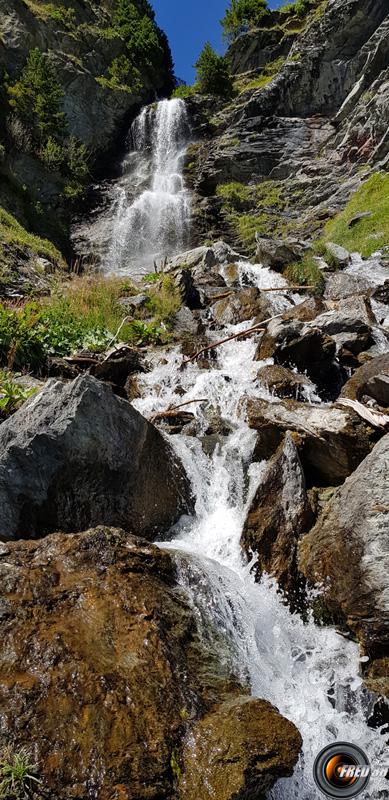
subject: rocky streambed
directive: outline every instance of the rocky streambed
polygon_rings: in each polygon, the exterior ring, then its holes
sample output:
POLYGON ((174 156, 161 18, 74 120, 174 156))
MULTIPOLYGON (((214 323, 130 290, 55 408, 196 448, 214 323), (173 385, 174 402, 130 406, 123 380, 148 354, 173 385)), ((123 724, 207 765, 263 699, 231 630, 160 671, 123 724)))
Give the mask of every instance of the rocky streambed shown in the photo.
MULTIPOLYGON (((289 289, 286 280, 268 268, 246 262, 222 242, 171 258, 164 267, 181 291, 183 303, 173 320, 174 342, 141 353, 118 342, 105 359, 76 358, 54 365, 58 374, 0 427, 0 567, 2 576, 0 678, 2 743, 15 752, 27 746, 36 765, 36 795, 64 798, 218 798, 313 798, 312 763, 321 747, 333 740, 357 741, 378 763, 384 763, 388 710, 388 573, 389 347, 386 317, 386 282, 377 269, 363 291, 316 298, 289 289)), ((338 283, 358 278, 355 260, 337 273, 338 283)), ((366 798, 385 797, 384 778, 371 783, 366 798)), ((327 287, 335 273, 323 272, 327 287)))

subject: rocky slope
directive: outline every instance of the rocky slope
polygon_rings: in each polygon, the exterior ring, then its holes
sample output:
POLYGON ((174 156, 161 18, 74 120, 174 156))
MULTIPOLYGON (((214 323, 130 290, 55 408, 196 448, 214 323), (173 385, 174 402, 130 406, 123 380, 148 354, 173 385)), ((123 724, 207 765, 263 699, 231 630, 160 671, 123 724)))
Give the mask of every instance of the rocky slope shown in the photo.
POLYGON ((253 250, 255 230, 261 235, 313 237, 358 188, 363 176, 386 164, 389 150, 388 135, 388 10, 385 0, 322 0, 306 19, 292 18, 281 24, 278 14, 265 29, 241 35, 232 45, 227 54, 238 94, 229 105, 222 105, 216 113, 198 96, 190 100, 195 123, 206 132, 205 141, 192 148, 188 160, 187 175, 196 193, 196 218, 199 232, 211 238, 222 233, 253 250), (223 193, 223 186, 232 182, 253 186, 253 192, 235 190, 238 198, 223 193))

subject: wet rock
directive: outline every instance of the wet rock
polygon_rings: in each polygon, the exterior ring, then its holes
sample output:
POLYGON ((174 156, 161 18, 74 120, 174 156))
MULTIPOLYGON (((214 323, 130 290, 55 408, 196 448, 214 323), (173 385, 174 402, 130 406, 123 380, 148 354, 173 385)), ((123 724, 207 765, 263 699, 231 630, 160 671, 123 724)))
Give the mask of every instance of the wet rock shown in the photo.
POLYGON ((303 539, 300 546, 300 566, 304 574, 312 583, 321 585, 321 591, 328 607, 356 633, 368 654, 378 658, 388 653, 389 643, 389 493, 388 476, 389 454, 389 435, 385 435, 355 471, 335 493, 314 527, 303 539))
POLYGON ((212 800, 241 800, 262 797, 280 777, 291 775, 301 746, 301 737, 292 723, 283 719, 267 701, 248 698, 224 702, 199 722, 194 728, 183 751, 183 771, 179 779, 179 800, 212 800))
POLYGON ((326 252, 330 257, 334 267, 337 268, 342 269, 348 266, 351 260, 350 253, 343 247, 339 245, 332 242, 326 242, 326 252))
POLYGON ((265 572, 275 577, 281 588, 285 590, 291 603, 296 602, 299 588, 296 563, 297 543, 301 535, 309 530, 313 521, 313 515, 306 489, 305 478, 298 451, 292 435, 288 431, 276 452, 269 462, 251 504, 245 521, 241 539, 241 544, 247 554, 254 553, 256 574, 258 578, 265 572))
POLYGON ((165 271, 173 271, 179 268, 189 268, 194 276, 198 277, 199 275, 209 273, 216 267, 228 261, 233 261, 236 254, 229 245, 222 241, 218 241, 211 246, 202 246, 186 251, 168 259, 165 271))
POLYGON ((367 383, 366 388, 366 392, 368 396, 373 398, 379 405, 385 408, 389 407, 389 374, 380 374, 371 378, 367 383))
POLYGON ((306 244, 294 239, 273 239, 262 236, 257 233, 255 238, 256 240, 256 258, 259 263, 274 270, 281 270, 289 264, 300 259, 307 248, 306 244))
POLYGON ((307 400, 310 392, 315 391, 315 385, 305 376, 279 365, 266 365, 259 370, 257 374, 257 379, 261 385, 266 386, 270 392, 281 398, 293 398, 300 401, 307 400))
MULTIPOLYGON (((176 584, 176 566, 170 554, 118 529, 100 527, 81 534, 54 534, 44 540, 9 543, 0 551, 0 570, 2 585, 0 675, 0 700, 2 720, 2 744, 17 750, 32 746, 44 795, 57 800, 110 800, 114 797, 146 799, 175 796, 174 784, 192 731, 197 742, 197 727, 205 717, 204 733, 212 727, 222 749, 233 748, 237 767, 250 764, 248 752, 267 753, 260 776, 264 786, 292 770, 302 743, 296 728, 267 703, 250 698, 219 657, 221 640, 216 647, 210 627, 206 645, 191 607, 176 584), (236 737, 232 735, 233 718, 240 731, 236 737), (236 703, 236 711, 227 711, 229 702, 236 703), (272 745, 272 759, 267 758, 272 745)), ((204 792, 201 800, 211 800, 211 793, 204 792)))
POLYGON ((59 529, 65 531, 82 530, 91 525, 110 524, 141 532, 145 536, 156 537, 168 529, 181 514, 192 508, 190 487, 183 468, 160 433, 126 401, 114 396, 110 388, 90 376, 83 376, 68 384, 50 381, 42 392, 32 398, 10 419, 0 427, 0 539, 35 538, 59 529))
POLYGON ((197 335, 204 332, 204 326, 198 316, 186 306, 182 306, 174 315, 172 322, 172 327, 175 334, 180 335, 184 334, 197 335))
POLYGON ((140 351, 135 348, 131 348, 125 345, 115 348, 105 357, 90 368, 90 374, 100 380, 109 382, 117 386, 124 387, 129 376, 135 373, 144 373, 146 370, 144 358, 140 351))
POLYGON ((356 370, 354 374, 344 385, 340 396, 354 400, 361 400, 364 395, 369 395, 382 405, 386 405, 380 401, 387 398, 386 394, 382 394, 384 389, 386 392, 386 380, 375 380, 382 376, 387 379, 389 378, 389 353, 376 357, 368 361, 356 370))
POLYGON ((361 289, 365 291, 368 287, 367 282, 363 280, 361 281, 355 276, 350 274, 338 272, 336 272, 325 275, 325 283, 324 298, 330 300, 340 300, 349 296, 358 294, 361 289))
POLYGON ((316 317, 313 323, 308 325, 320 329, 323 333, 332 337, 337 345, 338 351, 344 349, 356 355, 374 344, 372 336, 372 327, 376 322, 369 299, 361 296, 354 296, 345 299, 326 312, 316 317))
POLYGON ((250 287, 231 293, 226 297, 215 302, 212 309, 214 317, 220 325, 233 325, 247 320, 254 319, 258 323, 271 316, 271 304, 267 296, 262 293, 256 287, 250 287))
POLYGON ((297 434, 296 442, 306 478, 308 486, 333 486, 342 483, 356 468, 371 450, 375 435, 372 430, 354 411, 332 405, 309 405, 292 400, 285 400, 278 402, 270 402, 250 398, 247 403, 248 424, 259 432, 255 453, 257 460, 267 459, 273 455, 288 430, 297 434))
POLYGON ((225 279, 227 286, 237 288, 239 285, 239 270, 237 265, 233 263, 223 266, 222 273, 224 279, 225 279))
POLYGON ((334 363, 336 351, 336 345, 334 340, 315 326, 315 321, 311 327, 295 320, 281 319, 272 320, 268 326, 266 334, 262 337, 256 352, 256 359, 261 360, 273 357, 275 363, 287 367, 295 367, 300 372, 305 372, 317 386, 318 392, 323 399, 335 399, 339 394, 343 381, 338 365, 334 363))
POLYGON ((183 303, 191 310, 201 308, 202 306, 200 295, 195 285, 191 270, 185 268, 176 272, 174 281, 176 288, 180 291, 183 303))
POLYGON ((322 299, 318 297, 308 297, 308 298, 287 310, 282 317, 285 320, 294 320, 302 322, 309 322, 315 319, 320 314, 326 310, 326 307, 322 299))
MULTIPOLYGON (((211 343, 208 337, 203 335, 193 338, 187 335, 182 342, 181 348, 184 358, 189 360, 204 348, 208 348, 211 343)), ((212 362, 216 360, 216 350, 211 349, 207 349, 204 353, 196 359, 195 364, 201 369, 208 369, 212 366, 212 362)))

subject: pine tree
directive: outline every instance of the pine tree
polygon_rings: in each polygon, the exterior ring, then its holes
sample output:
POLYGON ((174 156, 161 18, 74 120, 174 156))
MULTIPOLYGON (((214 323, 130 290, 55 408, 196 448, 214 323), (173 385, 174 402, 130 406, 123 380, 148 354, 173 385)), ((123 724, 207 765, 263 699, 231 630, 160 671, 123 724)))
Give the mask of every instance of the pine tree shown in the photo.
POLYGON ((57 138, 64 138, 66 131, 66 118, 61 108, 63 96, 63 91, 58 81, 56 73, 47 56, 37 48, 30 51, 27 62, 17 83, 8 88, 10 99, 10 105, 28 126, 40 144, 45 144, 50 137, 57 138))
POLYGON ((224 97, 229 97, 232 93, 232 82, 228 70, 227 63, 225 58, 217 55, 209 42, 207 42, 195 65, 197 72, 197 87, 200 93, 218 95, 224 97))
POLYGON ((223 29, 223 35, 226 39, 231 40, 235 38, 241 33, 250 28, 259 25, 262 19, 269 14, 269 10, 267 0, 231 0, 230 5, 226 10, 225 15, 221 22, 223 29))

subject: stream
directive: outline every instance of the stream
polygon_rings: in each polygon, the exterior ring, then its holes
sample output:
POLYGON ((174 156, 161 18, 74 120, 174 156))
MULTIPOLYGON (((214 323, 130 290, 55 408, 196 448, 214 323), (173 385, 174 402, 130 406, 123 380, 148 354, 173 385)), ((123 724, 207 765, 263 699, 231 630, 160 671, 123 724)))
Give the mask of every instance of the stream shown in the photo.
MULTIPOLYGON (((359 647, 329 627, 319 627, 311 619, 304 623, 299 614, 292 615, 269 577, 256 584, 239 543, 247 509, 264 469, 264 463, 252 463, 256 432, 249 429, 245 415, 244 396, 273 399, 255 377, 263 362, 254 361, 256 343, 253 337, 227 342, 216 350, 217 357, 206 370, 193 363, 181 371, 182 357, 179 347, 153 354, 151 371, 141 377, 142 398, 132 403, 145 416, 191 400, 207 399, 188 407, 196 417, 200 436, 173 435, 169 440, 182 461, 191 480, 196 501, 195 516, 182 518, 163 545, 173 551, 178 565, 180 583, 190 599, 200 625, 208 619, 230 643, 232 669, 255 696, 269 700, 300 729, 303 739, 303 751, 292 778, 280 780, 268 795, 270 800, 312 800, 319 795, 312 777, 313 761, 321 748, 334 741, 352 741, 364 749, 372 763, 384 763, 385 737, 367 724, 373 701, 361 683, 359 647), (200 437, 208 429, 210 408, 227 423, 229 432, 220 439, 212 453, 205 453, 200 437)), ((190 133, 183 101, 172 100, 144 109, 132 127, 131 148, 109 212, 110 242, 104 262, 106 271, 133 274, 136 268, 148 272, 154 259, 181 250, 186 242, 190 216, 190 203, 179 168, 190 133)), ((279 287, 284 279, 261 266, 239 262, 240 285, 262 288, 279 287)), ((382 779, 372 780, 363 798, 374 800, 388 796, 382 779)), ((274 313, 287 308, 290 302, 281 291, 271 295, 274 313)), ((216 340, 250 327, 250 321, 215 333, 216 340)), ((314 392, 307 402, 319 401, 314 392)))

